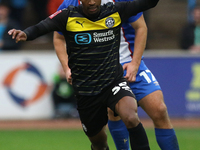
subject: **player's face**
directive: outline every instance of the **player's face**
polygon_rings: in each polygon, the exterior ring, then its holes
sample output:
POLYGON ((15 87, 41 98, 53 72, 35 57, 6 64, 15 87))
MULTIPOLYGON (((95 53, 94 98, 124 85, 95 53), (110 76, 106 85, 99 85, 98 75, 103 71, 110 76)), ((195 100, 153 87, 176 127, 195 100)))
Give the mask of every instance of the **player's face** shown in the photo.
POLYGON ((102 0, 81 0, 83 7, 83 12, 90 17, 97 17, 100 11, 101 1, 102 0))

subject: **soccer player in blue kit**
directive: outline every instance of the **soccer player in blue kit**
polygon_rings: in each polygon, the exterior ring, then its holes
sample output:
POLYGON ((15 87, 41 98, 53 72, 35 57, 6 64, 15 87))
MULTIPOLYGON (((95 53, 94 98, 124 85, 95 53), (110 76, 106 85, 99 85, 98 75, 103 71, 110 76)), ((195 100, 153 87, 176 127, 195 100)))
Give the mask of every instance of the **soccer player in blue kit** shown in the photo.
MULTIPOLYGON (((122 24, 121 32, 120 55, 120 62, 123 67, 124 71, 124 75, 128 80, 132 90, 136 97, 138 104, 150 117, 153 121, 155 129, 155 133, 158 145, 160 146, 161 150, 178 150, 179 148, 177 138, 169 117, 168 115, 167 108, 164 102, 162 92, 158 82, 154 76, 144 63, 142 55, 146 45, 147 29, 142 13, 138 13, 137 15, 130 18, 126 22, 122 24)), ((111 134, 114 140, 117 150, 129 150, 129 134, 123 122, 118 115, 115 117, 113 112, 108 107, 108 126, 111 134)), ((65 40, 61 33, 54 32, 54 44, 56 51, 66 51, 65 40)), ((58 9, 59 10, 66 8, 70 5, 77 6, 81 4, 80 0, 64 0, 58 9)), ((131 1, 129 0, 102 0, 101 3, 124 1, 131 1)), ((69 71, 67 78, 70 83, 71 78, 69 69, 66 71, 69 71)))

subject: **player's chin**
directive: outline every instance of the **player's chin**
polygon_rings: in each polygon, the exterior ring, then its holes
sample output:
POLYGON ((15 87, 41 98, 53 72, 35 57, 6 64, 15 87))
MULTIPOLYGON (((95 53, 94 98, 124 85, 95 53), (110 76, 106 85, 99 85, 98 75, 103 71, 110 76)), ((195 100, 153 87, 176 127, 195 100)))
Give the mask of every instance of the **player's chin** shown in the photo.
POLYGON ((91 17, 97 17, 98 16, 100 11, 99 10, 98 8, 94 9, 89 9, 88 12, 91 17))

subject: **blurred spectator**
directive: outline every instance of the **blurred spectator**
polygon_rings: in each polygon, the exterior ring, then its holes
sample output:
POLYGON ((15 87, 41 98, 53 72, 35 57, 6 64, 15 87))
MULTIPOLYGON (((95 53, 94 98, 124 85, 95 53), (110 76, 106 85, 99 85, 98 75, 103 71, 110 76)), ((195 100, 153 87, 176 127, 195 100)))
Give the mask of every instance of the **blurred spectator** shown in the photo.
POLYGON ((22 27, 23 27, 23 23, 24 19, 23 21, 24 17, 25 9, 27 5, 28 0, 5 0, 8 1, 10 4, 11 10, 10 17, 14 20, 16 21, 14 22, 18 22, 18 24, 22 27))
MULTIPOLYGON (((24 21, 27 21, 23 19, 25 19, 25 15, 26 11, 25 11, 28 6, 29 3, 34 12, 31 14, 30 18, 36 18, 36 23, 44 19, 48 16, 47 13, 47 4, 49 0, 6 0, 10 5, 11 10, 10 17, 14 20, 20 24, 20 26, 24 27, 25 29, 26 25, 24 25, 24 21)), ((4 1, 2 0, 0 0, 0 1, 4 1)))
POLYGON ((192 13, 194 20, 193 22, 187 24, 183 29, 181 33, 180 42, 181 49, 189 50, 194 53, 198 53, 199 52, 200 54, 200 5, 196 5, 196 6, 193 11, 192 13))
POLYGON ((59 6, 62 4, 63 0, 49 0, 48 4, 47 5, 47 9, 48 15, 50 15, 56 12, 59 6))
POLYGON ((197 0, 188 0, 188 7, 187 5, 188 9, 188 22, 193 22, 194 20, 192 13, 195 6, 196 6, 197 0))
POLYGON ((47 4, 49 0, 28 0, 30 1, 32 5, 31 5, 35 11, 35 14, 38 20, 36 21, 38 22, 44 19, 48 16, 47 13, 47 4))
POLYGON ((71 85, 67 82, 64 71, 63 70, 60 64, 58 74, 55 75, 54 80, 54 85, 52 93, 52 95, 55 111, 55 118, 76 118, 78 117, 78 113, 76 107, 76 102, 73 89, 71 85))
POLYGON ((8 0, 1 0, 0 5, 0 50, 18 50, 20 48, 21 44, 22 43, 16 43, 15 40, 14 40, 9 36, 7 32, 11 29, 14 28, 19 28, 19 25, 14 21, 10 18, 9 19, 10 7, 8 0))
MULTIPOLYGON (((28 0, 29 3, 31 7, 32 13, 30 15, 34 14, 34 16, 28 16, 28 20, 25 21, 28 21, 24 23, 25 25, 25 27, 30 26, 34 24, 36 24, 42 20, 46 19, 48 16, 47 9, 47 5, 49 0, 28 0)), ((36 44, 52 43, 53 32, 52 32, 50 33, 49 33, 40 37, 39 38, 34 40, 33 42, 36 44)))

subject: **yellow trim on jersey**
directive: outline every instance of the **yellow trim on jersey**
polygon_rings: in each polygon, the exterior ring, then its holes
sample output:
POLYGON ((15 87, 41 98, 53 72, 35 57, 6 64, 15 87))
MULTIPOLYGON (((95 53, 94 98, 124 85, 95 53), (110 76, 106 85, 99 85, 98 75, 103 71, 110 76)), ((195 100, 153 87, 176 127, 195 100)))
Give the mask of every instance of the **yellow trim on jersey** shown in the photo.
POLYGON ((86 31, 93 30, 98 30, 109 29, 106 25, 106 19, 110 17, 114 19, 115 23, 113 26, 114 27, 118 26, 119 24, 120 26, 121 21, 120 17, 118 13, 118 12, 115 13, 102 19, 95 22, 92 21, 86 18, 78 17, 69 17, 68 20, 66 27, 67 31, 76 32, 86 31))

